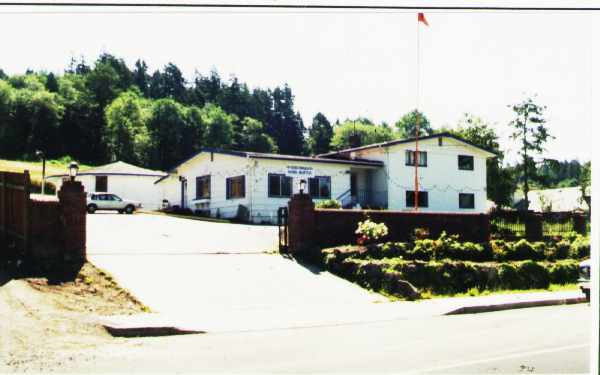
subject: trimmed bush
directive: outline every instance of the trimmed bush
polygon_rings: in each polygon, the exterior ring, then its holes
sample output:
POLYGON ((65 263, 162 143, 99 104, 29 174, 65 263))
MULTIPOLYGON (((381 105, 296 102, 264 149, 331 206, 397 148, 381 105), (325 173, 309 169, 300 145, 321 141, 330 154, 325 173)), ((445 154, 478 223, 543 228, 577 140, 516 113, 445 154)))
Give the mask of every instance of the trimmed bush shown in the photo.
POLYGON ((343 207, 342 206, 340 202, 334 199, 329 199, 325 200, 319 201, 315 204, 315 208, 335 209, 339 209, 343 207))
POLYGON ((579 262, 572 260, 568 260, 562 261, 549 265, 549 270, 550 282, 557 284, 563 284, 572 283, 576 282, 579 277, 579 262))
POLYGON ((571 243, 570 252, 570 258, 577 259, 586 258, 590 256, 590 244, 589 237, 585 237, 580 235, 578 235, 575 240, 571 243))

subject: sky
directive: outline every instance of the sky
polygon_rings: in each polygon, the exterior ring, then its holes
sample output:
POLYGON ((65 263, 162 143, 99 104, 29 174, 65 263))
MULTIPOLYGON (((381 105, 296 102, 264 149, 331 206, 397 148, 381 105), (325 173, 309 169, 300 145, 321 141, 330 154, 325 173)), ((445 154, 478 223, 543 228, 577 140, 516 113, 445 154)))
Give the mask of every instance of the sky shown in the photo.
POLYGON ((420 26, 420 63, 417 69, 417 17, 414 11, 375 12, 335 11, 266 11, 190 10, 164 11, 140 9, 133 11, 3 8, 0 12, 0 33, 3 37, 0 67, 9 74, 22 74, 27 68, 63 73, 72 55, 91 62, 103 51, 123 58, 131 68, 138 58, 143 58, 153 71, 173 61, 190 81, 196 71, 206 74, 215 68, 224 79, 234 75, 251 86, 267 88, 288 83, 294 92, 296 106, 307 125, 319 110, 332 121, 362 116, 392 124, 407 112, 417 107, 428 117, 433 127, 452 126, 467 112, 480 117, 495 127, 509 163, 517 159, 517 146, 508 138, 511 131, 508 124, 514 116, 509 106, 535 94, 537 103, 547 106, 546 117, 550 133, 556 137, 547 144, 545 158, 590 160, 592 152, 592 110, 594 97, 592 76, 597 82, 599 55, 597 44, 600 38, 600 12, 462 12, 440 11, 425 12, 430 27, 420 26), (417 71, 420 75, 420 90, 417 96, 417 71))

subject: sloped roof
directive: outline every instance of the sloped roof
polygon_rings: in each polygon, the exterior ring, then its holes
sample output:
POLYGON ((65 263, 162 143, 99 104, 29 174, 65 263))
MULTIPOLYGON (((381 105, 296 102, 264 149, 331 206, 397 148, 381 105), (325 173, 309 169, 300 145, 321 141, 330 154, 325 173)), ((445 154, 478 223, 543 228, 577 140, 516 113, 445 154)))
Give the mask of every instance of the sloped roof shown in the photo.
MULTIPOLYGON (((168 174, 165 172, 148 169, 140 167, 120 161, 112 163, 79 171, 78 175, 82 176, 87 175, 123 175, 142 176, 161 177, 168 174)), ((62 177, 67 175, 55 175, 50 177, 62 177)))
POLYGON ((538 212, 544 211, 545 206, 551 205, 551 210, 555 212, 563 212, 577 210, 587 210, 588 208, 586 203, 581 198, 581 189, 578 187, 572 187, 549 189, 529 191, 528 195, 529 205, 529 209, 538 212))
MULTIPOLYGON (((373 144, 331 152, 323 154, 317 155, 317 157, 338 157, 351 152, 365 150, 373 148, 388 147, 399 144, 416 142, 416 138, 411 138, 394 140, 375 144, 373 144)), ((440 133, 419 137, 419 141, 435 138, 445 137, 453 139, 480 150, 489 155, 487 157, 494 157, 498 155, 490 150, 483 148, 455 135, 447 132, 440 133)))
POLYGON ((171 168, 169 172, 174 172, 177 168, 198 156, 202 153, 213 153, 222 154, 247 158, 280 160, 299 161, 323 163, 327 163, 351 165, 358 165, 378 167, 383 166, 383 162, 374 160, 358 159, 349 160, 329 158, 320 157, 300 156, 295 155, 275 154, 252 152, 203 148, 202 150, 191 157, 178 164, 176 167, 171 168))

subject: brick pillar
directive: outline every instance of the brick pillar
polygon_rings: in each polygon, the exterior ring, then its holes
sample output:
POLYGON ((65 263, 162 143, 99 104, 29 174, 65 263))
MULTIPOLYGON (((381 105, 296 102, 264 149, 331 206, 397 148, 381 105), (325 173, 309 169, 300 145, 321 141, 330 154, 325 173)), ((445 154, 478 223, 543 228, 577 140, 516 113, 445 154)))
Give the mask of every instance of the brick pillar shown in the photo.
POLYGON ((542 215, 535 213, 531 211, 528 211, 526 216, 525 225, 526 236, 527 240, 532 241, 539 241, 543 239, 543 224, 542 215))
POLYGON ((482 242, 489 242, 490 240, 491 232, 491 228, 490 215, 488 214, 482 214, 480 217, 480 232, 478 237, 481 243, 482 242))
POLYGON ((585 215, 579 214, 573 214, 572 218, 573 222, 573 230, 582 235, 586 235, 586 219, 585 215))
POLYGON ((315 230, 315 218, 314 203, 308 194, 294 194, 288 204, 288 228, 289 250, 290 254, 296 254, 310 250, 314 244, 315 230))
POLYGON ((86 259, 86 196, 83 185, 80 181, 70 181, 70 179, 64 179, 61 189, 58 193, 60 214, 62 225, 62 234, 64 250, 62 260, 66 263, 65 266, 82 264, 86 259))

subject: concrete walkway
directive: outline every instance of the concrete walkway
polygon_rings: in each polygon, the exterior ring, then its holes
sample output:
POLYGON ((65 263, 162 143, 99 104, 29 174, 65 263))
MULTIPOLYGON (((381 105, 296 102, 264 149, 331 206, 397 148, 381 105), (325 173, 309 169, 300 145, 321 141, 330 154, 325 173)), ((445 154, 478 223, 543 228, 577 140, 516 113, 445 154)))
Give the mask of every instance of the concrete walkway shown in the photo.
POLYGON ((496 311, 515 308, 569 304, 585 302, 585 296, 579 291, 562 292, 515 293, 476 297, 440 298, 411 302, 405 301, 393 302, 340 304, 325 306, 320 309, 296 306, 273 306, 256 309, 233 310, 217 312, 208 310, 198 313, 190 314, 183 312, 167 314, 146 314, 134 316, 113 317, 102 321, 105 325, 122 328, 129 327, 135 328, 144 327, 177 327, 183 330, 198 331, 211 333, 226 332, 258 331, 328 326, 337 326, 354 324, 423 318, 472 312, 496 311))

